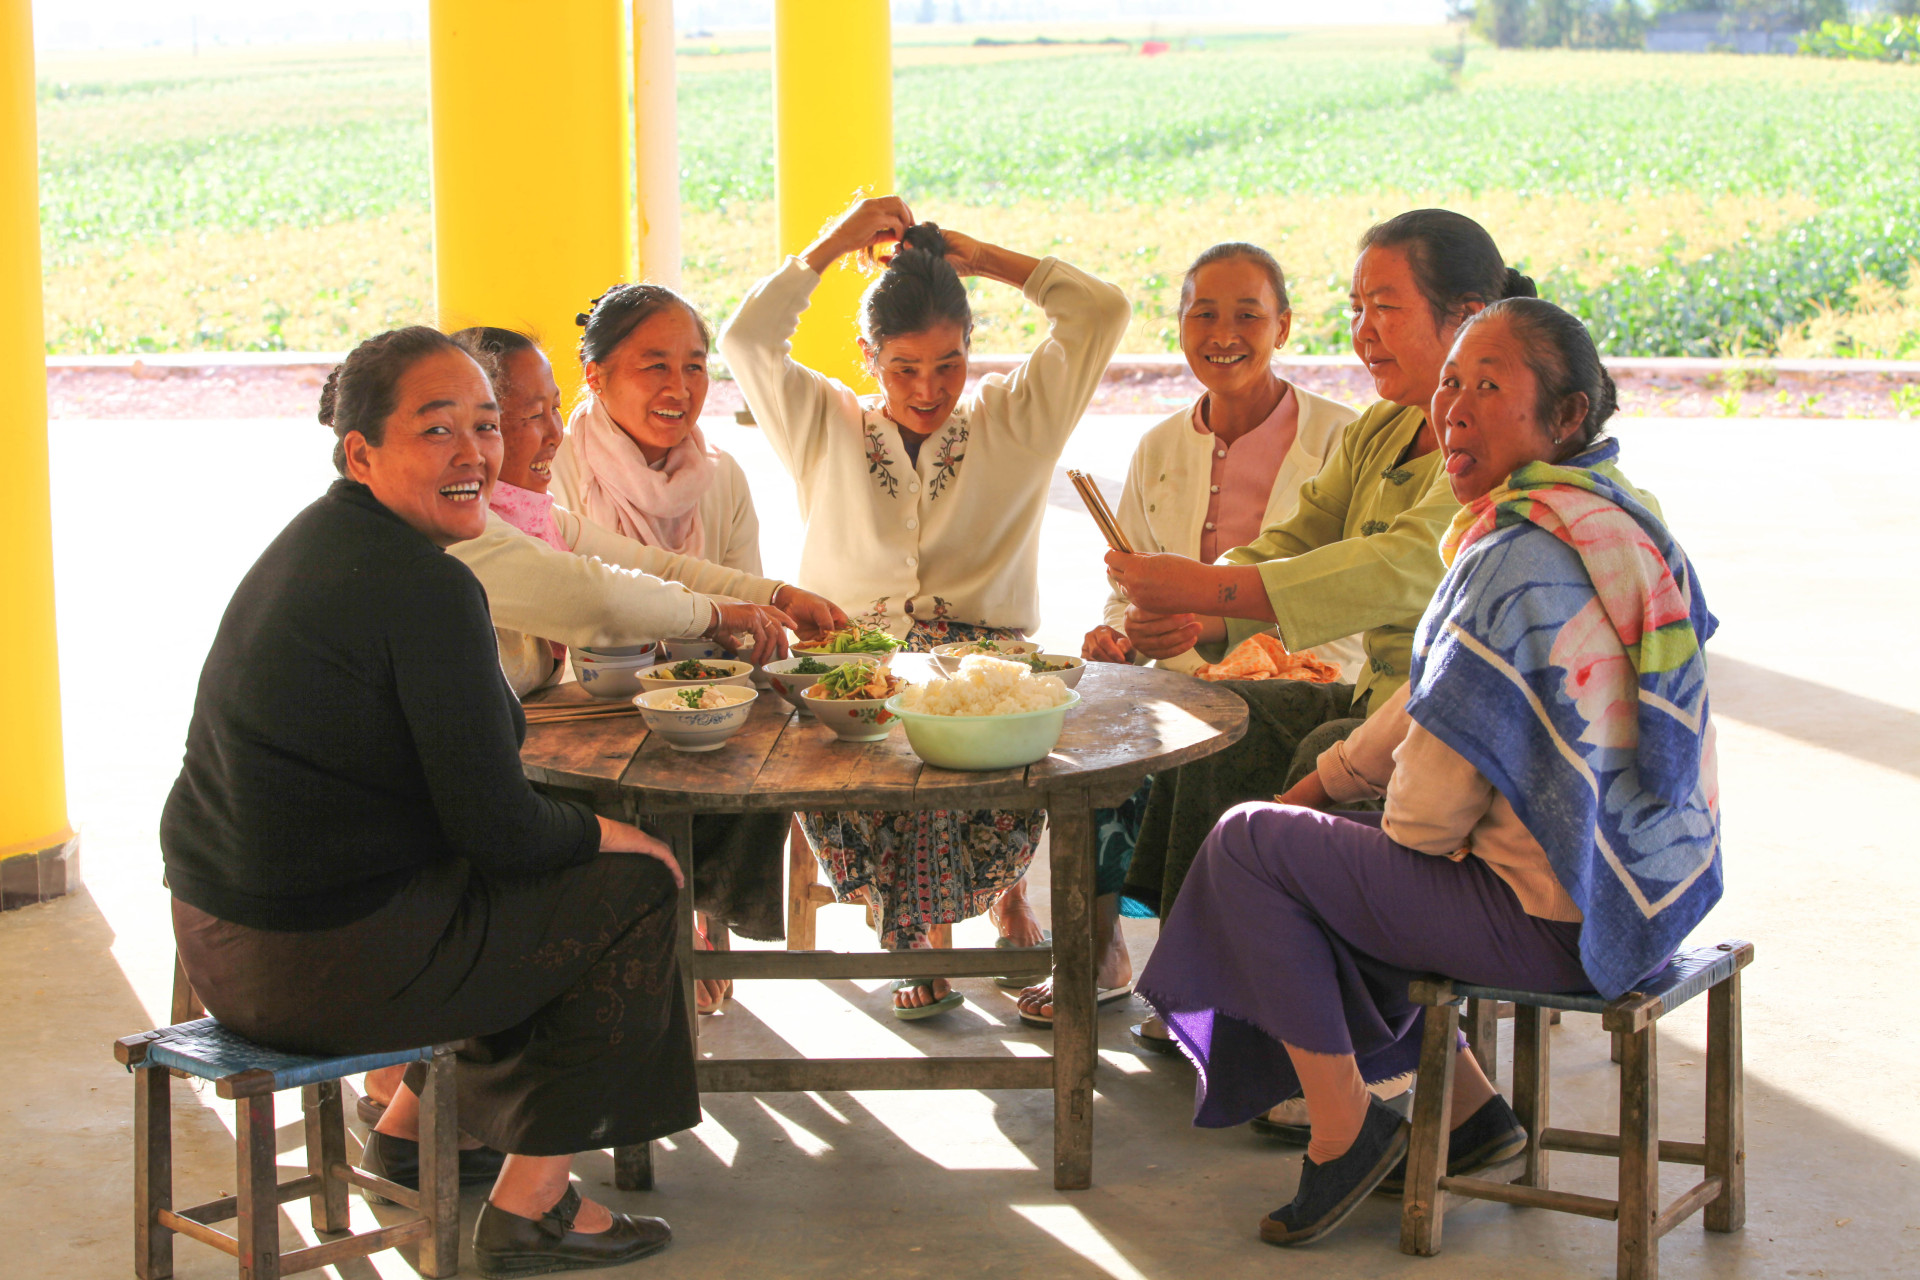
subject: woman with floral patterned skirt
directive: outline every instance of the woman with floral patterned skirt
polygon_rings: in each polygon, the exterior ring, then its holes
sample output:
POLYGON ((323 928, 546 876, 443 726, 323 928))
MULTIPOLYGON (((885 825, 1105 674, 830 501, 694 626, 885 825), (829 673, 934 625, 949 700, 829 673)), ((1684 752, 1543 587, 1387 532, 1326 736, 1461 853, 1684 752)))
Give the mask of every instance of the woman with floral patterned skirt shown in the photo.
MULTIPOLYGON (((859 201, 813 244, 751 290, 721 335, 720 348, 759 424, 794 480, 806 529, 799 582, 919 652, 954 641, 1021 638, 1039 624, 1037 565, 1040 526, 1055 465, 1129 323, 1130 304, 1119 290, 1053 258, 1037 259, 914 220, 904 201, 891 196, 859 201), (792 360, 790 339, 822 273, 844 253, 897 250, 862 300, 860 349, 882 391, 867 397, 792 360), (966 391, 972 317, 962 277, 970 274, 1017 287, 1049 318, 1049 335, 1011 375, 990 374, 966 391)), ((992 910, 1004 936, 1016 945, 1036 945, 1043 939, 1019 884, 1044 827, 1044 811, 973 811, 804 813, 800 821, 838 897, 863 896, 875 909, 881 944, 891 950, 928 946, 933 929, 992 910)), ((961 1003, 943 979, 898 983, 894 1012, 904 1018, 925 1017, 961 1003)))

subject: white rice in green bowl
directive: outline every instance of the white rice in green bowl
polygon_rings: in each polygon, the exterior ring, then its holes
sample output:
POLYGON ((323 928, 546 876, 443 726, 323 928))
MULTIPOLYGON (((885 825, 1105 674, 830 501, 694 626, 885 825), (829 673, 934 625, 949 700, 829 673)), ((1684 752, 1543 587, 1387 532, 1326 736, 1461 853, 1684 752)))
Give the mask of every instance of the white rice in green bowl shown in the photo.
POLYGON ((1035 674, 1027 663, 976 654, 962 658, 956 673, 948 679, 910 685, 899 695, 898 705, 901 710, 932 715, 969 717, 1009 715, 1055 708, 1071 700, 1072 694, 1058 676, 1035 674))

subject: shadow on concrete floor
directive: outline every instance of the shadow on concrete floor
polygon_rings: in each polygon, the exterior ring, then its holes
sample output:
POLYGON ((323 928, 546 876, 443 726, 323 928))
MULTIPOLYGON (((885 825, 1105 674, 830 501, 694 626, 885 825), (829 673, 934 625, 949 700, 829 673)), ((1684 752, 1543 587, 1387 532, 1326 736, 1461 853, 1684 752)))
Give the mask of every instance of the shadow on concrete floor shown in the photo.
POLYGON ((1920 713, 1721 654, 1712 654, 1709 658, 1712 712, 1920 778, 1920 713))

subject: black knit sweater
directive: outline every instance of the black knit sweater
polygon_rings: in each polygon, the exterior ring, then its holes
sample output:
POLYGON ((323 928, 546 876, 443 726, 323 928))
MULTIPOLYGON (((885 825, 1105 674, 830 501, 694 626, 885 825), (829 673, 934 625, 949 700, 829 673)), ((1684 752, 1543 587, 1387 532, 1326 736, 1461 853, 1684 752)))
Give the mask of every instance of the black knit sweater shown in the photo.
POLYGON ((424 864, 465 857, 481 874, 549 871, 588 861, 598 853, 598 822, 586 807, 543 797, 526 782, 517 758, 526 720, 502 673, 484 591, 471 572, 382 505, 366 487, 342 479, 292 521, 251 568, 228 606, 200 679, 182 770, 164 807, 160 835, 169 886, 178 898, 218 918, 258 929, 298 931, 337 927, 372 913, 424 864))

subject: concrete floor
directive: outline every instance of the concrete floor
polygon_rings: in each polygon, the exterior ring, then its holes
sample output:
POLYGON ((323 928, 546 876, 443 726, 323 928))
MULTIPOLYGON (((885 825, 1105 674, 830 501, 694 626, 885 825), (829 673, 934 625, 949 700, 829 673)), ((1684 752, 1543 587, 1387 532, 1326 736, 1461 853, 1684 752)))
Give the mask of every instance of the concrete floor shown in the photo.
MULTIPOLYGON (((1707 1236, 1694 1220, 1665 1240, 1668 1277, 1907 1276, 1920 1271, 1920 1111, 1907 1084, 1916 1039, 1894 1006, 1916 961, 1911 905, 1920 886, 1920 844, 1905 816, 1920 807, 1920 670, 1913 664, 1920 523, 1897 468, 1856 460, 1899 457, 1913 429, 1899 423, 1634 420, 1620 424, 1628 473, 1658 491, 1724 625, 1712 649, 1727 839, 1728 893, 1699 936, 1753 938, 1759 956, 1746 981, 1750 1225, 1736 1236, 1707 1236)), ((232 586, 268 538, 326 483, 325 436, 310 422, 61 421, 52 436, 71 812, 83 828, 88 893, 0 917, 0 1098, 0 1220, 15 1226, 0 1277, 124 1276, 130 1266, 130 1085, 109 1055, 113 1038, 164 1022, 171 949, 153 830, 176 765, 198 667, 232 586)), ((1588 1276, 1611 1273, 1612 1235, 1603 1223, 1477 1203, 1449 1214, 1444 1254, 1422 1261, 1398 1253, 1395 1206, 1369 1202, 1337 1237, 1305 1251, 1270 1250, 1254 1238, 1258 1217, 1290 1196, 1299 1154, 1242 1132, 1190 1128, 1191 1072, 1182 1062, 1135 1054, 1125 1032, 1140 1006, 1103 1012, 1094 1188, 1064 1195, 1050 1188, 1050 1097, 1032 1093, 724 1095, 708 1099, 706 1122, 660 1155, 658 1191, 618 1194, 604 1154, 580 1159, 585 1191, 674 1222, 674 1248, 621 1273, 638 1277, 1014 1275, 1118 1278, 1247 1275, 1588 1276)), ((931 1025, 895 1022, 883 983, 744 983, 726 1014, 706 1022, 701 1051, 712 1055, 1039 1052, 1045 1036, 1020 1028, 1007 995, 971 980, 965 1009, 931 1025)), ((1046 521, 1044 639, 1075 645, 1103 594, 1096 533, 1063 482, 1046 521)), ((1594 1018, 1573 1015, 1554 1034, 1557 1124, 1609 1128, 1616 1077, 1594 1018)), ((232 1190, 230 1111, 214 1097, 175 1084, 178 1194, 206 1199, 232 1190)), ((1667 1137, 1698 1137, 1704 1001, 1663 1022, 1662 1109, 1667 1137)), ((756 433, 711 421, 708 434, 741 457, 755 483, 772 573, 789 572, 798 547, 791 491, 756 433)), ((1083 425, 1065 462, 1118 481, 1147 418, 1095 418, 1083 425)), ((1607 1195, 1611 1163, 1556 1155, 1556 1186, 1607 1195)), ((856 910, 823 912, 822 946, 871 947, 856 910)), ((232 1275, 211 1252, 184 1240, 176 1249, 180 1277, 232 1275)), ((397 1253, 338 1269, 345 1278, 413 1275, 397 1253)), ((283 1218, 288 1247, 311 1237, 303 1207, 283 1218)), ((1155 925, 1129 923, 1136 959, 1150 952, 1155 925)), ((298 1123, 282 1129, 283 1159, 298 1158, 298 1123)), ((957 941, 984 943, 991 928, 973 921, 957 941)), ((1693 1172, 1667 1165, 1669 1195, 1693 1172)))

